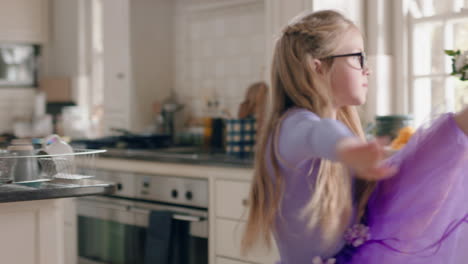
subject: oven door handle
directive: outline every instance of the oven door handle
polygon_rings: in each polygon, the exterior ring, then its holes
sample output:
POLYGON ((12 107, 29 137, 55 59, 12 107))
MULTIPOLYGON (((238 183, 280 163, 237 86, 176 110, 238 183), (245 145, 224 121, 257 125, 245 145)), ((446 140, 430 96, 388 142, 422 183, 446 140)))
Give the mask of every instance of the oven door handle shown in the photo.
MULTIPOLYGON (((205 220, 205 218, 200 216, 186 215, 178 214, 174 214, 172 217, 173 219, 181 221, 192 222, 200 222, 205 220)), ((131 211, 145 214, 149 214, 151 210, 146 209, 132 206, 128 208, 131 211)))
POLYGON ((189 222, 200 222, 205 220, 205 218, 203 217, 196 216, 184 215, 174 214, 172 218, 177 220, 189 222))

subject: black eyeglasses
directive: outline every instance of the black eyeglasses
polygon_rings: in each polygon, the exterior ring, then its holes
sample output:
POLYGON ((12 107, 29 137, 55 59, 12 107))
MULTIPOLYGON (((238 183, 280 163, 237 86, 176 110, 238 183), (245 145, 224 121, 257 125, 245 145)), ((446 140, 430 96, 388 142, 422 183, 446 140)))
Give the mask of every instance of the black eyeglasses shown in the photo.
POLYGON ((359 57, 359 61, 361 69, 364 70, 367 65, 367 60, 366 53, 364 52, 357 52, 359 53, 354 53, 335 55, 329 56, 323 59, 329 59, 341 57, 350 57, 355 56, 359 57))

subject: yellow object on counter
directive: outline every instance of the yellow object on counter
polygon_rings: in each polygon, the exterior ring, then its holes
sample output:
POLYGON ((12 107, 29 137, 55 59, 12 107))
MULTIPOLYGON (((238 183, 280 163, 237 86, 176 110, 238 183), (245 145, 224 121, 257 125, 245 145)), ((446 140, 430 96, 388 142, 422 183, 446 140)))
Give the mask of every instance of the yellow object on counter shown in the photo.
POLYGON ((410 127, 411 126, 406 126, 399 130, 397 137, 393 140, 391 144, 391 148, 397 150, 401 149, 402 147, 406 145, 406 144, 415 132, 414 128, 410 127))
POLYGON ((208 147, 210 143, 212 136, 212 125, 213 119, 209 117, 205 117, 204 119, 203 117, 204 131, 204 137, 203 135, 204 140, 203 141, 205 146, 208 147))

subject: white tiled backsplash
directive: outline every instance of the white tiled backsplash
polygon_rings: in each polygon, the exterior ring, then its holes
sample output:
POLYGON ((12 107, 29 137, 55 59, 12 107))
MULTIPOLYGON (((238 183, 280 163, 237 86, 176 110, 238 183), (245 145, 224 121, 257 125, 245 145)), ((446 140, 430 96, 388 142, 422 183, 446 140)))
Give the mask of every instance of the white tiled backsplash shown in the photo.
POLYGON ((13 122, 15 118, 29 118, 33 115, 34 97, 36 89, 32 88, 0 88, 0 133, 11 132, 13 127, 13 122))
POLYGON ((227 109, 233 116, 237 115, 238 106, 243 99, 247 88, 251 83, 259 81, 263 79, 265 56, 265 31, 264 6, 263 1, 252 1, 236 5, 211 7, 194 9, 186 8, 186 5, 179 5, 176 10, 175 59, 175 89, 178 99, 186 105, 185 112, 200 116, 206 115, 206 104, 208 100, 218 99, 221 109, 227 109))

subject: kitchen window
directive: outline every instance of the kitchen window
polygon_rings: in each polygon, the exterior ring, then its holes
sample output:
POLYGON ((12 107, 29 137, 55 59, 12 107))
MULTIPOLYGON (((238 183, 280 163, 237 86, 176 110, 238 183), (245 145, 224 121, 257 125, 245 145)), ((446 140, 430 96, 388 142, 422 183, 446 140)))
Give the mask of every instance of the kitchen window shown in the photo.
POLYGON ((408 24, 408 40, 409 84, 409 110, 414 114, 415 125, 419 125, 429 120, 433 114, 449 111, 457 111, 468 103, 468 82, 462 82, 456 77, 450 75, 452 68, 450 56, 445 55, 444 50, 449 49, 468 50, 468 1, 458 0, 441 1, 435 0, 409 0, 407 4, 409 13, 408 24))

